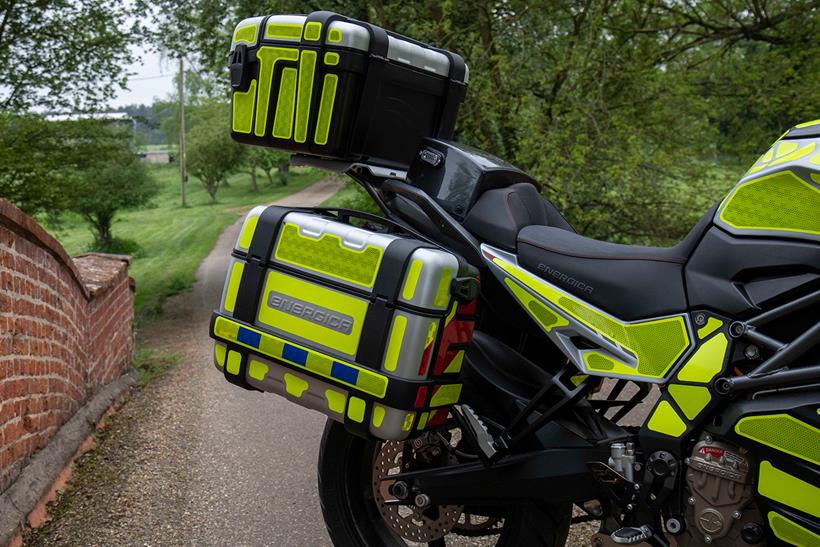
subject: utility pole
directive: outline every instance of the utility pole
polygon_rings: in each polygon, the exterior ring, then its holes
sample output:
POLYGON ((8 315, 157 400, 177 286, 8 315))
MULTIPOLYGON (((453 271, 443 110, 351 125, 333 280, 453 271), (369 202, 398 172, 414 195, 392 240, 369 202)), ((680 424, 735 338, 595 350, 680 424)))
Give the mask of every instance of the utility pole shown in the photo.
POLYGON ((183 207, 187 207, 187 175, 185 137, 185 123, 184 100, 184 69, 182 56, 179 60, 178 86, 179 108, 179 150, 178 154, 179 158, 181 190, 181 201, 183 207))

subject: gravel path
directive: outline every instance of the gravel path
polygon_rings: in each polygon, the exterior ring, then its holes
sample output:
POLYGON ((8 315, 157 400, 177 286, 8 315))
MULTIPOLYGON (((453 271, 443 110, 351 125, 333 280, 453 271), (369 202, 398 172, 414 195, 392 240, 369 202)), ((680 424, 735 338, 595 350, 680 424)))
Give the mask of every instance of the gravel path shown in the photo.
MULTIPOLYGON (((268 394, 241 391, 226 382, 212 364, 212 342, 208 336, 208 322, 223 287, 229 255, 241 225, 240 221, 225 231, 198 271, 198 281, 192 292, 169 300, 164 317, 138 333, 153 348, 184 354, 184 359, 167 374, 135 394, 105 430, 100 448, 79 460, 76 483, 57 508, 53 522, 26 537, 26 544, 80 546, 232 545, 329 546, 316 492, 316 461, 325 417, 268 394)), ((283 205, 317 205, 333 195, 342 184, 327 179, 278 202, 283 205)))
MULTIPOLYGON (((207 334, 210 315, 222 291, 229 255, 242 222, 237 222, 222 234, 212 252, 200 266, 194 291, 169 299, 163 318, 143 329, 139 335, 150 347, 184 356, 181 362, 160 378, 135 393, 100 435, 100 447, 79 459, 74 482, 55 507, 51 523, 25 536, 26 546, 153 546, 254 545, 322 547, 330 544, 321 515, 316 488, 316 464, 324 417, 269 394, 246 392, 228 384, 212 364, 212 342, 207 334)), ((278 202, 283 205, 317 205, 339 190, 340 182, 325 180, 278 202)), ((573 526, 568 545, 587 545, 596 523, 573 526)))

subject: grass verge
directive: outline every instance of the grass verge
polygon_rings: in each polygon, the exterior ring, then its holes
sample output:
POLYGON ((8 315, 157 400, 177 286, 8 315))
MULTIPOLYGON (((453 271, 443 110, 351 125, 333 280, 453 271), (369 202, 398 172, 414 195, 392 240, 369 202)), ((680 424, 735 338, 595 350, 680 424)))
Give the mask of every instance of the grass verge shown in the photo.
MULTIPOLYGON (((264 182, 264 176, 259 177, 259 192, 252 192, 249 175, 244 174, 231 177, 230 186, 219 189, 216 203, 212 203, 206 192, 195 178, 190 179, 188 185, 188 207, 181 207, 177 166, 172 165, 150 165, 151 174, 161 183, 161 190, 148 208, 120 213, 113 226, 113 235, 131 246, 127 249, 135 258, 128 272, 136 281, 135 309, 139 321, 159 314, 165 301, 168 297, 190 288, 194 283, 197 268, 213 247, 220 234, 245 210, 255 205, 270 203, 302 189, 319 180, 324 174, 317 170, 294 169, 288 186, 271 186, 264 182)), ((72 256, 91 250, 93 238, 87 226, 78 215, 66 215, 58 225, 47 226, 72 256)))

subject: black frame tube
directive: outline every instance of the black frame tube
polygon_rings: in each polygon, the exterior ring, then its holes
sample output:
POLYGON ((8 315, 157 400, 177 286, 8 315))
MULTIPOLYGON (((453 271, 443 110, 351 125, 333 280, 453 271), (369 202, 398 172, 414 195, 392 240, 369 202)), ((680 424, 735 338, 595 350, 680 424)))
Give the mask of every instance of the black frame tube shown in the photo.
POLYGON ((820 302, 820 290, 818 290, 768 311, 758 315, 747 322, 747 326, 758 327, 780 318, 787 314, 792 313, 817 302, 820 302))
POLYGON ((812 382, 820 382, 820 365, 812 365, 812 366, 789 370, 774 372, 767 375, 757 376, 744 376, 722 379, 725 383, 725 391, 728 393, 752 389, 780 387, 795 383, 812 382))
POLYGON ((766 373, 789 365, 815 345, 820 343, 820 320, 818 322, 791 342, 787 344, 768 359, 752 371, 748 376, 754 377, 766 374, 766 373))

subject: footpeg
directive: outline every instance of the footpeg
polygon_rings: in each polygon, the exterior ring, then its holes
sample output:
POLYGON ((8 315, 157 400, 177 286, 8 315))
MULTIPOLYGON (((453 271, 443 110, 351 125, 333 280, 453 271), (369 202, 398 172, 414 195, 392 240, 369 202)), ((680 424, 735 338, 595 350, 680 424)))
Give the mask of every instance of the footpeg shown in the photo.
POLYGON ((636 545, 646 541, 653 536, 652 530, 646 526, 640 527, 622 527, 611 534, 611 539, 616 543, 622 545, 636 545))
POLYGON ((475 442, 476 447, 486 461, 492 461, 498 452, 498 449, 495 440, 477 414, 465 403, 460 405, 454 405, 452 408, 457 415, 462 426, 468 430, 467 432, 475 442))

